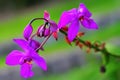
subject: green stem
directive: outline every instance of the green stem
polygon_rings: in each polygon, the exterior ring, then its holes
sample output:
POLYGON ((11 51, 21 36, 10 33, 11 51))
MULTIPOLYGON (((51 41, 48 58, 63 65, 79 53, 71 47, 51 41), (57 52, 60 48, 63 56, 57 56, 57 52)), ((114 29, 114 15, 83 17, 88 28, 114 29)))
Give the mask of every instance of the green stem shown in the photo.
MULTIPOLYGON (((80 40, 78 41, 80 42, 86 46, 87 47, 89 47, 101 52, 105 54, 107 54, 111 56, 120 58, 120 56, 118 55, 113 54, 109 52, 108 52, 106 48, 101 49, 92 44, 90 45, 92 46, 88 46, 85 41, 77 37, 72 41, 80 40)), ((67 36, 67 34, 64 30, 60 29, 60 32, 65 35, 67 36)))

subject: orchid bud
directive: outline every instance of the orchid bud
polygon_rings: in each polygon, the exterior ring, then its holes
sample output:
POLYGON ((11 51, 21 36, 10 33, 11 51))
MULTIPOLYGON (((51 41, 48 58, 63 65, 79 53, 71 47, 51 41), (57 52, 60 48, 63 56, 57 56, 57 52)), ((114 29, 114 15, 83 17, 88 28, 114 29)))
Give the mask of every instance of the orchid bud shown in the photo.
POLYGON ((29 39, 33 31, 33 28, 31 24, 28 24, 25 28, 23 34, 24 38, 27 40, 29 39))
POLYGON ((44 30, 45 32, 44 27, 44 25, 42 25, 38 28, 37 33, 38 38, 39 37, 43 37, 44 35, 44 30))
POLYGON ((48 28, 46 29, 45 29, 44 33, 44 37, 48 37, 46 36, 50 35, 50 29, 48 28))
POLYGON ((83 32, 78 32, 77 37, 81 37, 86 33, 83 32))
POLYGON ((105 73, 106 71, 106 67, 105 66, 101 66, 100 69, 101 73, 105 73))
POLYGON ((54 34, 52 34, 55 39, 58 40, 58 34, 56 30, 55 32, 52 33, 54 34))
POLYGON ((65 40, 69 45, 72 45, 70 40, 69 40, 67 36, 66 35, 65 40))

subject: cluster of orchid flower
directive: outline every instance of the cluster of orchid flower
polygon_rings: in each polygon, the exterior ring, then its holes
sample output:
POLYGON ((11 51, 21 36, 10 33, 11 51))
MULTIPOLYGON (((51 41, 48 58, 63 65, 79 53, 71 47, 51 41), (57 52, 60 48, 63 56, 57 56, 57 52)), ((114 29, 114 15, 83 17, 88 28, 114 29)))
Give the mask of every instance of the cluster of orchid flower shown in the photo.
POLYGON ((107 53, 106 49, 104 48, 105 44, 104 43, 102 44, 95 43, 93 44, 89 41, 84 41, 79 38, 85 34, 83 32, 79 32, 80 25, 83 25, 85 28, 93 30, 97 30, 99 28, 93 19, 91 19, 92 14, 91 13, 86 7, 83 3, 81 3, 78 8, 74 8, 70 10, 66 11, 63 12, 58 23, 58 24, 50 19, 50 15, 46 10, 44 13, 44 18, 35 18, 32 20, 30 22, 25 28, 23 33, 24 39, 13 39, 15 43, 16 43, 25 51, 23 52, 18 50, 14 50, 7 55, 6 60, 6 64, 11 66, 20 65, 20 73, 22 77, 27 78, 31 77, 35 74, 32 71, 32 63, 33 61, 40 67, 44 70, 46 71, 47 70, 47 66, 46 62, 43 57, 38 54, 39 49, 40 50, 44 50, 43 46, 50 37, 53 36, 57 41, 58 37, 58 33, 60 32, 65 35, 65 38, 68 44, 72 44, 70 43, 73 42, 78 46, 81 48, 84 46, 88 47, 87 53, 88 52, 89 52, 92 47, 95 51, 100 51, 104 53, 104 52, 107 53), (44 20, 44 25, 43 23, 40 27, 39 26, 37 30, 33 35, 33 31, 32 22, 33 22, 36 20, 44 20), (44 38, 43 42, 41 43, 35 40, 34 37, 36 36, 40 38, 44 38))

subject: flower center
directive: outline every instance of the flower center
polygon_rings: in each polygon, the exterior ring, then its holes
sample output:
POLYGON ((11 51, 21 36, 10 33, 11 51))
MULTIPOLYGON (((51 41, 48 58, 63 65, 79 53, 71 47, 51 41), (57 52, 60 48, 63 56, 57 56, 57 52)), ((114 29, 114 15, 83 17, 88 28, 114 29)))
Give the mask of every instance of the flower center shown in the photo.
POLYGON ((32 64, 32 58, 26 58, 25 60, 24 58, 24 63, 31 64, 32 64))
POLYGON ((84 20, 84 16, 80 16, 79 20, 82 21, 84 20))

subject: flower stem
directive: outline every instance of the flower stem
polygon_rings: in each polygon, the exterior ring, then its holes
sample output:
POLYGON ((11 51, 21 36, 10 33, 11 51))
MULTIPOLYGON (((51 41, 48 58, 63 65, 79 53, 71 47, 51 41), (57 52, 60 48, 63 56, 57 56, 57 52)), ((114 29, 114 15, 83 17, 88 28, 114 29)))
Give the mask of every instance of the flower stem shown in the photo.
POLYGON ((30 38, 31 39, 33 39, 37 34, 38 33, 34 33, 30 38))
POLYGON ((41 47, 45 46, 44 45, 50 37, 52 34, 52 33, 48 35, 41 44, 36 50, 37 52, 41 47))
MULTIPOLYGON (((31 24, 35 21, 38 20, 45 20, 46 21, 44 25, 44 29, 48 23, 48 20, 44 18, 34 18, 28 23, 31 24)), ((37 35, 37 33, 35 33, 31 36, 30 40, 31 39, 37 35)))
MULTIPOLYGON (((106 48, 100 49, 94 45, 92 43, 91 46, 88 46, 85 41, 77 37, 72 41, 76 41, 77 40, 83 44, 87 47, 93 48, 94 49, 103 53, 111 56, 120 58, 120 55, 116 55, 109 52, 109 50, 108 52, 106 48)), ((67 34, 64 30, 60 29, 60 32, 65 35, 67 36, 67 34)))
POLYGON ((46 20, 44 21, 48 22, 48 20, 44 18, 34 18, 28 23, 31 24, 35 21, 38 20, 46 20))

